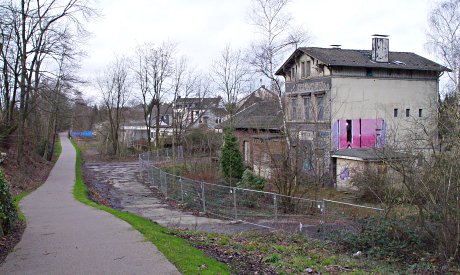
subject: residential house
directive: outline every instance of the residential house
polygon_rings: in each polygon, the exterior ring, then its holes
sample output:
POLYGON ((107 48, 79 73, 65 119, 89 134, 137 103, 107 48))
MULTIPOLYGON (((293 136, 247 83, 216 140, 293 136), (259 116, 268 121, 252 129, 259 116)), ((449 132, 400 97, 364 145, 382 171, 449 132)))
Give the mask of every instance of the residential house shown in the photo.
MULTIPOLYGON (((292 133, 297 139, 297 145, 305 151, 304 169, 318 174, 329 174, 334 180, 341 170, 334 174, 334 161, 331 157, 338 151, 357 148, 372 150, 386 145, 399 146, 422 129, 418 125, 424 123, 426 132, 433 141, 437 136, 436 124, 439 77, 447 68, 414 53, 389 51, 389 39, 385 36, 375 35, 372 40, 372 50, 364 50, 342 49, 338 47, 327 48, 303 47, 296 49, 275 74, 285 77, 285 89, 289 127, 292 133)), ((413 140, 414 146, 422 150, 428 145, 425 141, 413 140)))
POLYGON ((204 127, 212 129, 215 129, 217 125, 227 118, 227 113, 223 101, 221 97, 217 97, 215 98, 179 98, 173 103, 174 107, 174 112, 176 117, 182 124, 186 128, 190 127, 194 128, 199 127, 204 127))
MULTIPOLYGON (((147 145, 147 128, 143 115, 143 110, 142 106, 136 106, 131 113, 131 119, 124 124, 121 128, 121 140, 126 146, 131 147, 135 147, 139 148, 147 145)), ((158 111, 155 105, 150 117, 151 121, 150 136, 152 142, 155 142, 156 124, 156 120, 158 116, 160 120, 160 135, 162 138, 167 137, 172 135, 173 131, 172 127, 173 119, 173 110, 172 105, 168 104, 161 104, 159 114, 157 115, 158 111)))

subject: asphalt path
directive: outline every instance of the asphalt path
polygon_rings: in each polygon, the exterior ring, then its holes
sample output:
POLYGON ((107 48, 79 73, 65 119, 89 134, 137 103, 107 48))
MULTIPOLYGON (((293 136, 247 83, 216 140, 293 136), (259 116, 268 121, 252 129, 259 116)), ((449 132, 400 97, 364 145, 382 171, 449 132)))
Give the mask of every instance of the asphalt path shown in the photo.
POLYGON ((75 179, 75 151, 66 135, 61 133, 62 153, 45 183, 21 202, 21 208, 27 219, 27 226, 21 240, 0 268, 0 274, 179 274, 176 268, 158 250, 154 245, 144 239, 142 235, 128 224, 105 212, 80 203, 74 199, 72 192, 75 179))

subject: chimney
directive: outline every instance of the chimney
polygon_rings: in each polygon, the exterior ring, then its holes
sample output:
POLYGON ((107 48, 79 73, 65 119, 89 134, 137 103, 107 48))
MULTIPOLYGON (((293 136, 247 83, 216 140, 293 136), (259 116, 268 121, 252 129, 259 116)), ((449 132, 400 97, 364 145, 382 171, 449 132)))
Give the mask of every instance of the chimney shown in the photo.
POLYGON ((371 59, 376 62, 387 63, 389 60, 389 42, 388 35, 384 35, 374 34, 372 40, 372 54, 371 59))

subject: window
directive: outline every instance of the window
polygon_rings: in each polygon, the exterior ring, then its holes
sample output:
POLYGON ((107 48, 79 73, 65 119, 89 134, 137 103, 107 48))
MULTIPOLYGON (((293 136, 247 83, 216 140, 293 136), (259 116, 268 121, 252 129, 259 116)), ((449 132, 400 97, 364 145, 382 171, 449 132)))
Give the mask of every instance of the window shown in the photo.
POLYGON ((394 110, 394 117, 398 117, 398 110, 396 107, 394 110))
POLYGON ((366 71, 366 76, 371 77, 373 76, 373 72, 371 68, 367 68, 366 71))
POLYGON ((306 121, 310 120, 310 97, 304 97, 304 111, 305 119, 306 121))
POLYGON ((306 77, 310 76, 311 74, 311 69, 310 71, 311 67, 311 62, 309 61, 308 60, 305 64, 305 71, 306 77))
POLYGON ((418 116, 421 117, 422 117, 422 113, 423 111, 424 110, 420 109, 418 111, 418 116))
POLYGON ((301 62, 301 78, 305 78, 306 77, 305 62, 301 62))
POLYGON ((248 141, 244 141, 243 145, 244 149, 244 161, 249 162, 250 160, 250 145, 248 141))
POLYGON ((293 81, 295 80, 295 66, 291 68, 291 73, 290 71, 291 77, 290 76, 292 82, 293 81))
POLYGON ((324 120, 324 97, 322 96, 320 96, 316 98, 317 104, 317 118, 319 121, 324 120))
POLYGON ((405 115, 407 116, 405 117, 410 117, 410 109, 406 109, 405 115))
POLYGON ((305 78, 310 76, 311 71, 310 70, 311 66, 311 62, 309 61, 303 61, 305 62, 301 62, 301 78, 305 78))
POLYGON ((291 119, 292 121, 297 120, 297 98, 292 98, 291 101, 291 119))

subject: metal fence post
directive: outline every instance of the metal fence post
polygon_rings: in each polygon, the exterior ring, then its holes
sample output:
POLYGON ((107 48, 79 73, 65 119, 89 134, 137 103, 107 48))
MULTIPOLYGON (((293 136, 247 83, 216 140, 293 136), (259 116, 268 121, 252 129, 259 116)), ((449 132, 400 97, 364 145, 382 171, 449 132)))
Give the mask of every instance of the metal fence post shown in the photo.
POLYGON ((238 220, 237 211, 237 206, 236 191, 236 187, 233 187, 233 198, 234 208, 234 212, 235 220, 238 220))
POLYGON ((322 216, 322 223, 326 223, 326 203, 324 199, 322 201, 321 210, 322 214, 321 212, 322 216))
POLYGON ((161 180, 162 174, 161 170, 159 168, 158 170, 158 187, 160 190, 161 194, 163 194, 163 181, 161 180))
POLYGON ((206 208, 205 193, 204 184, 202 181, 201 184, 202 198, 203 212, 206 212, 206 208))
POLYGON ((274 211, 275 220, 279 219, 278 218, 278 214, 277 203, 277 199, 276 194, 273 194, 274 211))
POLYGON ((184 202, 184 198, 183 185, 182 179, 180 176, 179 179, 181 190, 181 201, 184 202))
POLYGON ((167 200, 168 196, 168 175, 165 171, 163 174, 164 174, 164 178, 165 190, 165 197, 167 200))

